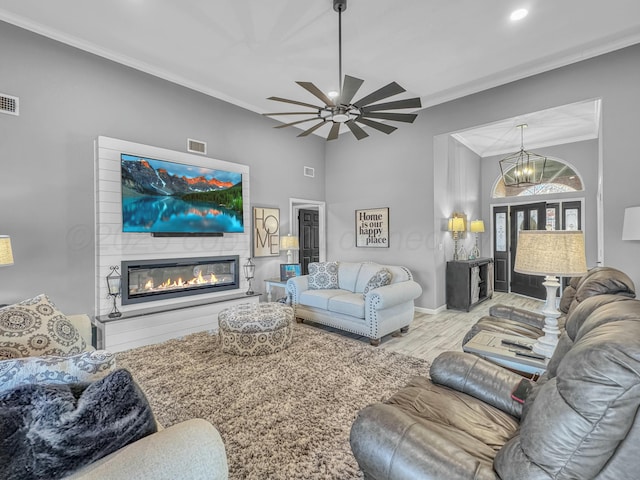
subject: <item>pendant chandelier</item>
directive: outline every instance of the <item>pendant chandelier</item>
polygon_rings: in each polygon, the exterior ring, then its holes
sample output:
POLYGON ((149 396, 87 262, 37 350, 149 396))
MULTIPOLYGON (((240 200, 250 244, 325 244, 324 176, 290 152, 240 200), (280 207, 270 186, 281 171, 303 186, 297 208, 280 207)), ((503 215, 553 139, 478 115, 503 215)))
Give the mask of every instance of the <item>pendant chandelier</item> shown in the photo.
POLYGON ((299 81, 295 82, 323 102, 322 106, 315 105, 304 102, 277 97, 271 97, 267 99, 301 106, 310 109, 309 111, 264 113, 265 116, 298 115, 304 115, 310 117, 304 119, 276 126, 275 128, 283 128, 308 122, 317 121, 314 125, 302 132, 299 137, 307 136, 324 125, 332 125, 326 140, 333 140, 337 138, 340 132, 341 125, 345 125, 359 141, 369 135, 360 125, 364 125, 387 134, 393 133, 398 127, 377 121, 381 120, 411 123, 417 118, 416 114, 390 112, 386 111, 411 108, 421 108, 421 98, 413 98, 382 103, 375 103, 382 100, 406 91, 402 86, 393 82, 356 101, 352 101, 364 81, 360 79, 346 75, 342 78, 342 13, 347 9, 347 0, 333 0, 333 8, 338 14, 339 45, 338 60, 338 85, 342 85, 336 97, 330 97, 312 83, 299 81))
POLYGON ((502 176, 505 186, 512 187, 525 187, 535 185, 542 183, 547 158, 532 152, 524 150, 523 135, 524 128, 527 128, 527 124, 521 124, 515 128, 520 128, 521 140, 521 147, 519 151, 504 158, 499 162, 502 176))

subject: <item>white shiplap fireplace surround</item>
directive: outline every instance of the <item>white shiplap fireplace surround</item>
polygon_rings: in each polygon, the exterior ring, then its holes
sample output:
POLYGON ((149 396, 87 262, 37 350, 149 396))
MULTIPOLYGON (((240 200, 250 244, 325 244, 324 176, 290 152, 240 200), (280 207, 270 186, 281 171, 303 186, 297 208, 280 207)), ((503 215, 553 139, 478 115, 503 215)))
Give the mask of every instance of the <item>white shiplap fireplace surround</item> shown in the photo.
POLYGON ((250 255, 249 176, 248 166, 181 152, 100 136, 95 143, 95 236, 96 242, 95 285, 96 325, 98 329, 98 346, 113 351, 120 351, 169 339, 204 330, 218 330, 217 314, 223 309, 234 304, 259 301, 257 296, 244 296, 247 287, 245 277, 240 273, 240 288, 223 292, 205 293, 195 296, 168 299, 139 304, 122 305, 117 298, 118 309, 122 312, 122 317, 114 320, 107 317, 113 306, 112 298, 107 295, 106 277, 110 272, 110 266, 120 266, 123 261, 222 256, 238 255, 241 267, 250 255), (245 232, 228 234, 218 237, 154 237, 146 233, 123 233, 122 228, 121 195, 121 153, 215 169, 240 172, 242 176, 245 232))

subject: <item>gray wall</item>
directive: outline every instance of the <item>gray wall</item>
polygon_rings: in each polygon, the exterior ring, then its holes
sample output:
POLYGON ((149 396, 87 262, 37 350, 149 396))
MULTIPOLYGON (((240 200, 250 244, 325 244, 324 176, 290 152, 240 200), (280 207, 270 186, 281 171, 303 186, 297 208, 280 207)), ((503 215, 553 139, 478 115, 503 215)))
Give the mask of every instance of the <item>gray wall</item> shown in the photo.
POLYGON ((640 107, 640 45, 631 47, 423 110, 413 125, 403 125, 390 136, 374 133, 370 138, 357 142, 348 134, 327 146, 327 207, 329 211, 329 258, 363 258, 409 266, 425 291, 415 304, 420 307, 435 309, 442 305, 437 292, 444 284, 442 264, 443 256, 439 246, 441 219, 435 214, 434 203, 443 201, 434 195, 436 188, 447 181, 442 166, 436 163, 434 138, 439 135, 561 105, 589 99, 602 98, 604 170, 603 196, 604 208, 604 264, 623 269, 640 286, 640 263, 631 261, 640 255, 640 242, 622 242, 621 237, 623 213, 626 206, 640 205, 640 196, 636 185, 640 172, 636 151, 637 122, 635 118, 640 107), (391 209, 391 229, 406 239, 393 243, 384 252, 359 249, 342 239, 346 232, 352 231, 353 209, 372 206, 389 205, 391 209), (409 233, 414 241, 406 242, 409 233))
MULTIPOLYGON (((93 311, 92 290, 94 279, 93 189, 93 139, 101 135, 183 151, 187 137, 208 141, 209 156, 251 166, 251 204, 281 208, 282 232, 288 232, 288 198, 293 197, 327 201, 327 259, 368 260, 409 266, 425 292, 415 305, 433 309, 443 305, 438 293, 444 286, 443 268, 445 235, 437 209, 448 203, 454 204, 460 199, 443 197, 442 186, 448 184, 447 167, 436 161, 436 136, 515 116, 586 99, 603 98, 604 204, 604 264, 622 268, 640 285, 640 264, 632 261, 640 252, 640 242, 622 242, 621 235, 624 207, 640 204, 635 179, 640 176, 640 162, 636 161, 637 112, 640 108, 640 46, 635 46, 423 110, 414 124, 404 125, 389 136, 376 132, 359 143, 349 133, 327 144, 320 138, 299 139, 289 130, 271 130, 275 123, 256 114, 0 22, 0 52, 3 62, 0 92, 21 97, 21 116, 0 115, 0 201, 0 233, 11 234, 17 265, 0 270, 0 302, 14 301, 47 291, 64 311, 93 311), (389 249, 356 248, 354 240, 354 210, 389 206, 391 240, 389 249), (316 168, 315 180, 302 176, 303 164, 316 168)), ((263 278, 277 275, 278 259, 258 259, 257 287, 263 278)))
MULTIPOLYGON (((45 291, 66 313, 94 311, 94 140, 101 135, 185 152, 187 137, 208 142, 208 156, 250 166, 251 204, 280 208, 282 232, 288 232, 289 196, 324 201, 324 140, 314 137, 301 140, 290 130, 273 130, 276 123, 257 114, 31 33, 0 21, 0 55, 3 65, 0 80, 0 92, 20 97, 20 117, 0 114, 0 234, 11 234, 16 265, 0 269, 0 303, 14 302, 45 291), (316 178, 303 177, 303 165, 315 168, 316 178)), ((255 290, 264 291, 262 279, 279 275, 278 264, 287 261, 284 253, 278 258, 257 259, 255 290)))

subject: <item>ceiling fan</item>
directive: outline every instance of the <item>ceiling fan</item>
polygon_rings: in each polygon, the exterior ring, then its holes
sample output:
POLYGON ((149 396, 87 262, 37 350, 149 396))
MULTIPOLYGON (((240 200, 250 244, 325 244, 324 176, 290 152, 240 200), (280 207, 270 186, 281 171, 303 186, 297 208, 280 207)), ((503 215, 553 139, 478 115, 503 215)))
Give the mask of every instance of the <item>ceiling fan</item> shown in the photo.
POLYGON ((296 83, 322 101, 325 105, 319 106, 304 102, 277 97, 269 97, 270 100, 302 106, 312 111, 264 113, 265 116, 297 115, 311 115, 311 117, 274 127, 283 128, 308 122, 317 121, 314 125, 301 133, 299 137, 307 136, 326 124, 332 124, 326 140, 333 140, 338 138, 341 126, 344 123, 358 140, 368 137, 368 133, 358 124, 367 126, 387 134, 391 133, 398 128, 376 120, 382 120, 412 123, 418 114, 397 113, 387 111, 411 108, 422 108, 420 97, 381 103, 376 102, 407 91, 394 81, 356 101, 352 101, 364 81, 348 75, 344 75, 344 82, 342 82, 342 28, 341 16, 347 7, 347 0, 333 0, 333 9, 338 12, 339 26, 339 83, 343 84, 335 98, 331 98, 312 83, 300 81, 296 83))

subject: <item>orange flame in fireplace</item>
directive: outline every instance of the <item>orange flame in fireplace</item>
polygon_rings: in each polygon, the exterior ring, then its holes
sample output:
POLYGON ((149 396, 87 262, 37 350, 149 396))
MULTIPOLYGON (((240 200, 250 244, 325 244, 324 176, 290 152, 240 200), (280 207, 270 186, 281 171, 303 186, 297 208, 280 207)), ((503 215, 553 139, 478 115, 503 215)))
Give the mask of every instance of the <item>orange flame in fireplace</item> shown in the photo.
POLYGON ((167 278, 164 282, 157 287, 154 288, 154 283, 152 279, 150 279, 145 283, 144 288, 145 291, 156 291, 166 289, 184 287, 190 285, 215 284, 218 283, 218 278, 212 273, 206 280, 200 271, 198 276, 188 281, 183 281, 181 277, 172 282, 171 278, 167 278))

